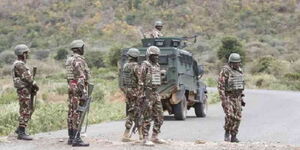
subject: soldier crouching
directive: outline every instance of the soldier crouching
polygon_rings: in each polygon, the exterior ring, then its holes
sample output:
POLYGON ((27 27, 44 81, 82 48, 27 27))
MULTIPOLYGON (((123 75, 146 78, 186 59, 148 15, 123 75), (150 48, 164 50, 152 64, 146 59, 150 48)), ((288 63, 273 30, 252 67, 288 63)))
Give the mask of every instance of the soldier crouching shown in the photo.
POLYGON ((237 138, 238 131, 241 119, 242 115, 241 117, 242 106, 245 106, 245 102, 244 102, 242 97, 244 96, 243 92, 244 88, 244 82, 243 73, 240 67, 241 60, 240 55, 236 53, 231 53, 228 60, 228 65, 225 65, 222 69, 219 76, 218 83, 218 88, 220 97, 222 104, 223 109, 225 113, 225 123, 224 128, 225 130, 224 141, 239 142, 237 138), (231 134, 231 138, 230 140, 230 136, 231 134))
POLYGON ((81 113, 78 109, 81 104, 86 100, 87 94, 87 86, 88 80, 90 76, 89 68, 88 67, 84 57, 83 58, 84 51, 84 47, 85 43, 81 40, 74 40, 71 44, 71 50, 73 51, 73 55, 71 55, 66 61, 67 79, 68 85, 69 103, 68 120, 67 118, 68 124, 68 133, 69 135, 68 144, 74 146, 89 146, 89 144, 83 142, 80 136, 80 130, 79 128, 81 113))
POLYGON ((17 90, 18 97, 20 106, 19 111, 20 116, 19 117, 19 125, 16 131, 15 131, 18 135, 17 139, 26 140, 32 140, 33 138, 28 135, 25 130, 32 115, 34 110, 33 105, 33 98, 36 94, 36 93, 39 89, 39 88, 34 80, 29 68, 26 64, 26 60, 28 59, 29 53, 29 49, 26 45, 22 44, 15 46, 15 54, 17 55, 17 59, 13 64, 12 70, 12 74, 14 85, 14 86, 17 90))

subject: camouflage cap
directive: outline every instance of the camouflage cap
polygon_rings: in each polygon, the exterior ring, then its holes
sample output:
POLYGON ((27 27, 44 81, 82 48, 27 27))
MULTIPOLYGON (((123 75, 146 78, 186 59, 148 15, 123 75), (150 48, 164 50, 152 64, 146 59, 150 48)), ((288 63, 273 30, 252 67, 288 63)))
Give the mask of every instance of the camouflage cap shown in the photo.
POLYGON ((158 47, 154 46, 150 46, 147 50, 146 52, 146 56, 155 55, 159 55, 160 53, 160 49, 158 47))
POLYGON ((81 40, 76 40, 72 41, 72 43, 70 45, 70 47, 71 49, 76 48, 80 48, 84 46, 86 44, 81 40))
POLYGON ((28 52, 29 50, 28 46, 24 44, 20 44, 16 46, 15 49, 15 53, 18 57, 18 55, 23 55, 24 52, 28 52))
POLYGON ((163 26, 163 25, 162 21, 155 21, 155 27, 158 26, 163 26))
POLYGON ((241 58, 239 54, 237 53, 231 53, 228 60, 229 64, 231 62, 241 62, 241 58))
POLYGON ((140 53, 140 51, 136 48, 130 48, 127 53, 127 55, 135 58, 139 57, 140 53))

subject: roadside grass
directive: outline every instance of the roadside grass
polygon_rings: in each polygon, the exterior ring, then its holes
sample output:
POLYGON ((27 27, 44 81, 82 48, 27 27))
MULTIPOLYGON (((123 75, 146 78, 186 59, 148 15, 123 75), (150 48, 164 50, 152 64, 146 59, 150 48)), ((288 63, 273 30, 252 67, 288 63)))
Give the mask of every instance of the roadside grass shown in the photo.
MULTIPOLYGON (((67 88, 66 81, 56 81, 56 77, 55 73, 51 78, 38 78, 38 82, 42 88, 39 93, 37 99, 36 108, 28 127, 30 133, 33 134, 41 132, 45 132, 63 129, 67 128, 67 113, 68 109, 67 94, 67 88)), ((121 101, 115 100, 111 100, 114 95, 118 90, 118 86, 117 73, 115 69, 107 68, 104 68, 97 70, 92 74, 93 78, 91 82, 95 84, 95 87, 93 92, 91 106, 89 116, 89 123, 91 124, 114 120, 119 120, 125 117, 125 104, 121 101)), ((5 136, 13 133, 18 125, 19 109, 19 105, 17 100, 17 96, 14 88, 10 84, 7 89, 2 89, 0 97, 0 136, 5 136)), ((56 74, 61 74, 61 71, 56 74)))
POLYGON ((214 104, 220 102, 219 93, 216 91, 212 92, 208 92, 208 104, 214 104))

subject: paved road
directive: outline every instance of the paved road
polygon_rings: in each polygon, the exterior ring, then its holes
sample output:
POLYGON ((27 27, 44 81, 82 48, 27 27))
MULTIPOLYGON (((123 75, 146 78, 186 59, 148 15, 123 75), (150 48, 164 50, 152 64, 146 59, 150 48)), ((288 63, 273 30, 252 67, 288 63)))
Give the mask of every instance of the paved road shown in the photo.
MULTIPOLYGON (((247 90, 245 100, 247 104, 243 111, 243 119, 241 124, 239 137, 241 141, 248 142, 260 141, 295 145, 300 146, 300 109, 300 92, 282 91, 258 90, 247 90)), ((193 142, 200 139, 206 141, 221 142, 223 139, 223 133, 224 115, 221 107, 219 103, 209 106, 207 118, 196 118, 192 108, 188 113, 188 117, 186 121, 176 121, 170 116, 166 116, 162 131, 161 137, 170 141, 193 142)), ((97 143, 101 145, 104 145, 108 143, 122 147, 125 149, 133 149, 127 145, 125 146, 119 141, 124 129, 124 121, 113 121, 115 122, 110 122, 93 125, 89 128, 87 135, 88 135, 87 139, 92 143, 97 143)), ((61 148, 60 145, 66 145, 58 140, 66 140, 66 130, 59 131, 48 133, 44 133, 35 135, 36 141, 30 142, 25 142, 14 140, 14 137, 9 137, 7 141, 0 143, 0 149, 33 149, 45 145, 49 145, 61 148)), ((209 91, 215 91, 215 89, 209 89, 209 91)), ((111 147, 107 147, 109 150, 111 147)), ((164 149, 168 149, 166 146, 164 149)))

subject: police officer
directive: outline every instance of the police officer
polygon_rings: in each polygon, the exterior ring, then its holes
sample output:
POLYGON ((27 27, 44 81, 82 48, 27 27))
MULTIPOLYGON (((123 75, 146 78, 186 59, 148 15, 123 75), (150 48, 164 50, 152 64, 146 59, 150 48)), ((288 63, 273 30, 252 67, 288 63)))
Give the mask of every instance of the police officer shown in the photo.
POLYGON ((26 64, 26 60, 28 59, 29 53, 29 49, 26 45, 22 44, 15 46, 15 53, 17 56, 17 60, 13 63, 12 70, 12 76, 14 84, 14 86, 17 90, 18 97, 20 106, 19 111, 20 116, 19 117, 19 125, 16 131, 18 135, 17 139, 26 140, 32 140, 33 138, 28 135, 25 130, 31 117, 33 113, 33 96, 35 96, 37 91, 39 90, 39 88, 36 83, 33 79, 33 76, 29 68, 26 64))
POLYGON ((225 131, 224 140, 227 141, 236 142, 240 142, 237 138, 238 131, 241 119, 242 115, 241 117, 242 106, 245 106, 245 102, 243 100, 244 80, 243 73, 240 67, 241 62, 241 58, 239 54, 235 53, 231 53, 228 60, 228 64, 223 67, 220 73, 218 81, 218 88, 220 97, 222 104, 223 109, 225 113, 225 123, 224 127, 225 131), (230 137, 231 134, 231 139, 230 137))
POLYGON ((150 37, 153 38, 158 38, 164 35, 162 33, 161 31, 163 27, 163 25, 162 21, 156 21, 154 25, 154 28, 150 34, 150 37))
POLYGON ((88 66, 84 57, 83 58, 84 53, 85 43, 81 40, 75 40, 71 43, 70 47, 73 52, 71 56, 67 58, 66 63, 67 76, 68 88, 68 93, 69 97, 68 99, 69 103, 68 120, 67 118, 68 128, 68 133, 69 135, 68 144, 74 146, 89 146, 89 144, 83 142, 80 136, 80 133, 76 133, 79 131, 79 119, 82 115, 80 111, 78 111, 78 107, 82 104, 86 102, 87 94, 87 84, 90 77, 90 72, 88 66))
POLYGON ((152 146, 153 142, 158 144, 167 143, 163 140, 158 138, 158 134, 160 133, 160 129, 163 123, 163 110, 162 105, 158 91, 158 88, 161 84, 161 75, 159 62, 159 58, 160 50, 158 47, 154 46, 150 46, 147 50, 146 54, 147 60, 145 61, 141 64, 140 79, 140 83, 139 83, 142 88, 142 92, 145 97, 145 102, 144 102, 147 106, 145 111, 144 112, 143 134, 144 140, 144 144, 147 146, 152 146), (153 133, 150 142, 149 138, 149 132, 152 120, 153 121, 154 121, 153 129, 153 133))
POLYGON ((139 92, 139 86, 138 82, 139 70, 138 58, 140 54, 139 50, 135 48, 130 48, 127 53, 128 58, 128 62, 124 64, 123 71, 122 70, 123 85, 125 88, 124 87, 123 91, 126 96, 126 102, 128 115, 126 120, 125 127, 126 128, 122 139, 123 142, 127 142, 131 141, 130 136, 130 131, 134 122, 135 119, 139 120, 134 123, 139 123, 139 125, 135 125, 139 127, 138 131, 140 136, 140 139, 142 139, 140 124, 141 124, 141 118, 134 118, 139 116, 135 115, 140 112, 137 112, 138 110, 139 104, 138 100, 139 92))

